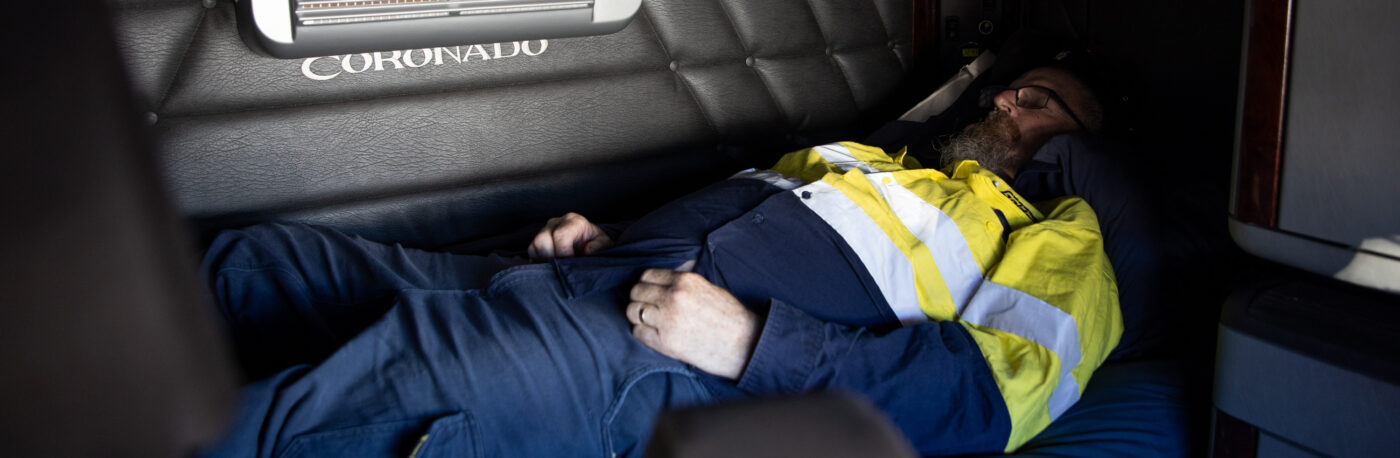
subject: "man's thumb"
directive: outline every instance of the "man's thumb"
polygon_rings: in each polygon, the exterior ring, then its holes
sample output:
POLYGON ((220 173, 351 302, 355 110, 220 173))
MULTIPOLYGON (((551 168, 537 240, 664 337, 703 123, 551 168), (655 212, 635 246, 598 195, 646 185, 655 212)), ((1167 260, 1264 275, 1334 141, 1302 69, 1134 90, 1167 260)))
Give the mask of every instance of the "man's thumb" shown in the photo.
POLYGON ((583 254, 592 254, 602 250, 608 248, 609 241, 604 238, 600 237, 594 239, 586 244, 583 249, 583 254))

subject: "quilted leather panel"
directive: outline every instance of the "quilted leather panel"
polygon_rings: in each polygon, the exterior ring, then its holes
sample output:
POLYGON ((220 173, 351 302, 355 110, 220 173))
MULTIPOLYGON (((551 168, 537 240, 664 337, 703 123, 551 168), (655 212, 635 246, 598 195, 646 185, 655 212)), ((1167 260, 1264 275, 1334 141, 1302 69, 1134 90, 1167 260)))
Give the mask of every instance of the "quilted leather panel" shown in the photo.
POLYGON ((288 194, 311 201, 327 201, 425 189, 444 183, 452 185, 637 156, 678 146, 675 139, 713 138, 686 90, 675 80, 644 73, 577 81, 405 97, 219 115, 175 118, 156 126, 167 143, 168 167, 180 171, 169 178, 179 206, 200 214, 249 211, 275 203, 288 194), (599 112, 627 112, 629 117, 597 116, 599 112))
POLYGON ((754 57, 774 57, 821 53, 827 48, 819 26, 807 0, 768 0, 760 2, 741 0, 719 0, 744 43, 745 49, 754 57))
POLYGON ((824 54, 757 59, 754 67, 762 77, 770 93, 783 112, 790 126, 798 130, 811 130, 826 126, 835 126, 851 122, 858 114, 854 98, 843 74, 830 57, 824 54))
POLYGON ((745 138, 786 131, 785 119, 757 73, 745 65, 737 63, 678 67, 678 73, 694 92, 701 107, 712 121, 721 135, 731 138, 745 138))
POLYGON ((294 60, 272 59, 249 52, 238 36, 233 3, 227 0, 111 0, 134 89, 160 142, 165 177, 180 209, 203 227, 214 228, 276 217, 318 222, 419 245, 440 244, 522 224, 568 210, 623 215, 639 211, 745 166, 756 165, 773 153, 742 145, 790 148, 801 142, 835 139, 853 121, 892 92, 909 67, 909 6, 901 0, 645 0, 639 17, 623 30, 608 36, 392 51, 294 60))
MULTIPOLYGON (((501 180, 484 181, 451 190, 401 195, 288 213, 279 217, 336 227, 375 240, 399 241, 409 246, 435 247, 458 241, 505 233, 571 211, 581 212, 598 221, 621 221, 635 216, 633 207, 645 209, 658 207, 674 197, 671 193, 654 191, 668 189, 695 189, 728 176, 732 170, 701 155, 679 155, 671 157, 654 157, 630 161, 625 166, 628 180, 617 180, 617 164, 606 164, 501 180)), ((228 216, 205 222, 212 228, 239 225, 261 219, 267 215, 249 214, 228 216)), ((524 249, 524 244, 508 248, 524 249)))
POLYGON ((118 34, 118 44, 126 59, 126 68, 134 85, 133 90, 139 110, 154 111, 175 78, 184 55, 206 11, 198 2, 183 1, 170 4, 153 4, 141 9, 134 8, 120 9, 114 12, 114 26, 118 29, 129 33, 118 34))
POLYGON ((657 39, 665 45, 670 57, 689 66, 722 63, 742 63, 749 54, 739 39, 722 5, 714 1, 675 1, 663 2, 654 1, 643 3, 641 20, 650 22, 657 34, 657 39), (704 40, 694 40, 693 37, 704 37, 704 40))
POLYGON ((885 44, 857 49, 842 53, 835 53, 833 57, 840 69, 850 89, 856 105, 861 110, 869 109, 890 95, 889 88, 896 86, 899 82, 903 66, 899 60, 890 58, 891 54, 885 44))

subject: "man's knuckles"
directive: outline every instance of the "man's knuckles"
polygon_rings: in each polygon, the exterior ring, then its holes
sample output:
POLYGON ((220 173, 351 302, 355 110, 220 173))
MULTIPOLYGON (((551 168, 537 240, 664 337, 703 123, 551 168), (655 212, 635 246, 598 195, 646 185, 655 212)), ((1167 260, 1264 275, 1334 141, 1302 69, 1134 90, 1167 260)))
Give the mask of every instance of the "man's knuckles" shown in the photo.
POLYGON ((660 269, 647 269, 641 274, 640 281, 644 283, 661 284, 663 278, 660 269))
POLYGON ((677 278, 677 282, 683 286, 688 287, 695 287, 704 285, 708 283, 701 275, 691 272, 678 272, 677 278))
POLYGON ((533 245, 539 246, 543 244, 552 242, 552 238, 551 231, 545 230, 540 231, 542 232, 537 233, 532 242, 533 245))
POLYGON ((642 282, 635 284, 629 293, 629 298, 634 301, 658 304, 665 301, 665 286, 642 282))
POLYGON ((677 308, 688 310, 696 308, 697 296, 696 291, 682 287, 674 287, 668 289, 668 305, 677 308))
POLYGON ((552 238, 546 233, 541 233, 534 239, 530 247, 533 256, 537 258, 548 258, 553 256, 553 247, 552 238))

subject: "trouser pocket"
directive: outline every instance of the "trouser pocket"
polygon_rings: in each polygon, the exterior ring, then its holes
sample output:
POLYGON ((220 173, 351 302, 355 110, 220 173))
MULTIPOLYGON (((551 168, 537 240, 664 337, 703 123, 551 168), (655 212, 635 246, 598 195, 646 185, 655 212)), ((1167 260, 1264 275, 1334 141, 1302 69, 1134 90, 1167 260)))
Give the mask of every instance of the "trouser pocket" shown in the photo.
POLYGON ((604 421, 605 445, 614 456, 641 456, 660 413, 666 410, 682 408, 709 403, 712 397, 694 372, 681 368, 656 368, 631 377, 620 389, 613 405, 604 421))
POLYGON ((411 420, 371 424, 303 434, 295 438, 278 456, 285 457, 358 456, 369 457, 374 456, 397 457, 409 456, 422 458, 445 457, 479 457, 475 422, 467 411, 454 414, 425 420, 411 420))

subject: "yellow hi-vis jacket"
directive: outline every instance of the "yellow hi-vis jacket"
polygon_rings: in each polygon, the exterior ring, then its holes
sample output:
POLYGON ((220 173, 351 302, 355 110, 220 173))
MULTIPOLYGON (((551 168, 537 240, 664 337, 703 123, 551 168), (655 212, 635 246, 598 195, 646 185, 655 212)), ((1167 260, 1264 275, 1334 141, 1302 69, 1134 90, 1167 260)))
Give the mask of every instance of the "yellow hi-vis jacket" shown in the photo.
POLYGON ((845 142, 796 151, 785 156, 770 170, 802 184, 803 202, 834 229, 862 260, 896 315, 906 324, 928 320, 960 323, 975 340, 994 378, 1012 422, 1005 450, 1013 451, 1042 430, 1078 400, 1093 373, 1116 345, 1122 332, 1117 289, 1094 212, 1082 199, 1069 197, 1028 204, 1005 180, 967 160, 946 171, 922 168, 902 151, 892 157, 877 148, 845 142))

